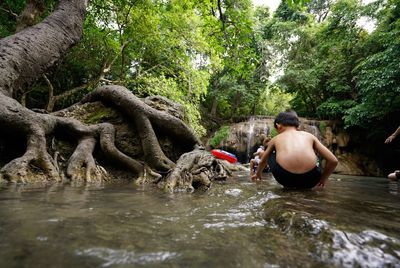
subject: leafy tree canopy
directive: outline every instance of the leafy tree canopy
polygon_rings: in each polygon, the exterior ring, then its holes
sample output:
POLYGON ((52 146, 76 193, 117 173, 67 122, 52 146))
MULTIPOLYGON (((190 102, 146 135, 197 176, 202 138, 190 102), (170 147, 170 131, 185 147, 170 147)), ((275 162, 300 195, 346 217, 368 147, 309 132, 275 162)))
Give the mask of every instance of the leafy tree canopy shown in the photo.
MULTIPOLYGON (((399 34, 399 3, 395 0, 379 0, 363 6, 358 0, 293 0, 283 1, 274 13, 266 7, 254 7, 251 0, 92 0, 85 22, 83 39, 67 56, 34 85, 33 90, 20 98, 27 106, 52 110, 62 108, 78 100, 83 94, 102 84, 119 84, 127 87, 139 96, 159 94, 181 103, 188 112, 188 120, 200 136, 206 133, 201 123, 201 111, 206 111, 207 115, 227 119, 258 114, 270 115, 287 108, 294 108, 302 116, 343 120, 348 127, 361 127, 376 121, 399 117, 400 97, 399 34), (376 27, 372 31, 360 25, 362 19, 375 23, 376 27)), ((39 21, 55 8, 56 0, 22 1, 3 0, 0 4, 0 37, 8 36, 22 27, 22 15, 29 3, 39 3, 34 21, 39 21)))

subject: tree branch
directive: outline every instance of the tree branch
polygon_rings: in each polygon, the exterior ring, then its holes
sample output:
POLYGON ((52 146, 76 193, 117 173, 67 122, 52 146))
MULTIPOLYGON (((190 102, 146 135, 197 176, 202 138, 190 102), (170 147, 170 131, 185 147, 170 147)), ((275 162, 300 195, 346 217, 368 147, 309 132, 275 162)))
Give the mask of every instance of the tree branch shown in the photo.
POLYGON ((16 18, 18 18, 18 14, 14 13, 11 9, 6 9, 2 7, 0 7, 0 9, 10 14, 16 18))

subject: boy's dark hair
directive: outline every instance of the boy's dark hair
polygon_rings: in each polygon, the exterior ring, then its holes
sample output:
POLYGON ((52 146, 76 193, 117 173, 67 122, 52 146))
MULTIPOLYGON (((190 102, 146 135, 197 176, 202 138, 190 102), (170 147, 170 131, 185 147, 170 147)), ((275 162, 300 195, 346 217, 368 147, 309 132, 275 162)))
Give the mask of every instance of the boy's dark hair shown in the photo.
POLYGON ((289 111, 283 112, 282 112, 277 115, 274 121, 274 127, 277 128, 277 124, 280 124, 284 126, 293 126, 297 128, 300 124, 299 119, 296 112, 292 110, 289 111))

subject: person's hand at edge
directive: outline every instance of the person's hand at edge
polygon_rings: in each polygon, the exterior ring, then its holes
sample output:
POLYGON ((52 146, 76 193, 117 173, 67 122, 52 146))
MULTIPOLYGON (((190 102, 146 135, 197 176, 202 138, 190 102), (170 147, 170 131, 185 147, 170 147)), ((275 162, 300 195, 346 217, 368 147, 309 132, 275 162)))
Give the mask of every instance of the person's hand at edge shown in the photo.
POLYGON ((316 186, 317 187, 321 187, 321 188, 325 186, 327 179, 320 179, 320 180, 316 186))
POLYGON ((395 137, 396 136, 392 135, 390 136, 385 140, 385 144, 391 143, 395 137))

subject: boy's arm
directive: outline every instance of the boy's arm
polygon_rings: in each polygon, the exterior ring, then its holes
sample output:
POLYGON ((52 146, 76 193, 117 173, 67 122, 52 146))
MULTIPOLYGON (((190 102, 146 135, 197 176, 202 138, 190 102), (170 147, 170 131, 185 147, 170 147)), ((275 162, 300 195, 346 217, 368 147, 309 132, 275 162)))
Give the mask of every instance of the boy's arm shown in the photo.
POLYGON ((338 160, 332 152, 326 147, 315 137, 314 138, 314 148, 317 153, 326 160, 326 164, 324 169, 322 173, 320 181, 317 186, 324 186, 327 180, 332 173, 336 167, 338 163, 338 160))
POLYGON ((257 151, 252 155, 257 156, 255 155, 261 156, 262 154, 265 150, 266 149, 262 149, 261 147, 257 149, 257 151))
POLYGON ((400 126, 399 126, 394 133, 389 136, 385 141, 386 144, 392 142, 394 138, 395 139, 397 137, 400 132, 400 126))
POLYGON ((261 154, 261 158, 257 168, 256 174, 251 177, 252 180, 261 179, 262 172, 265 168, 268 162, 268 159, 274 147, 274 144, 272 139, 265 151, 261 154))
POLYGON ((255 156, 259 155, 257 156, 261 156, 264 151, 258 151, 253 154, 255 156))

